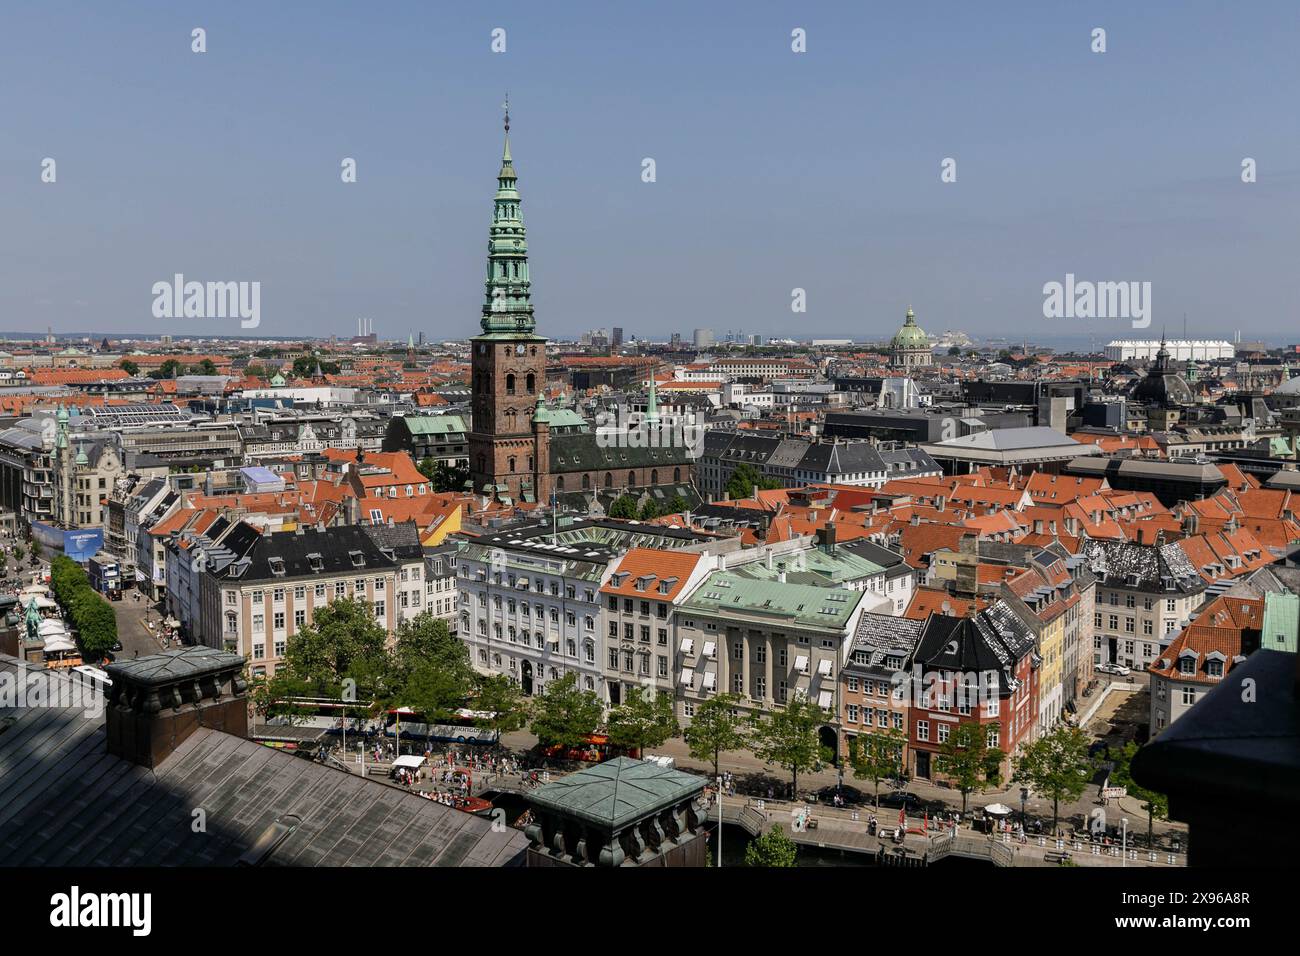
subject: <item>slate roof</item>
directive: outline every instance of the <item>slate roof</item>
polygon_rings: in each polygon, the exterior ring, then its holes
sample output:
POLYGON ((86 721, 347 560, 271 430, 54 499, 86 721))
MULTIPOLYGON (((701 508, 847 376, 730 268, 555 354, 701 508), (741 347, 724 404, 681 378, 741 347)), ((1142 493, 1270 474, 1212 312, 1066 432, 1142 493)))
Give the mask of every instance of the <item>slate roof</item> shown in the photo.
POLYGON ((859 667, 883 668, 887 657, 901 657, 904 667, 916 648, 925 625, 923 621, 866 611, 861 617, 853 640, 852 649, 846 668, 859 667), (859 660, 859 654, 867 654, 866 662, 859 660))
POLYGON ((1205 582, 1197 569, 1192 565, 1184 551, 1175 543, 1161 546, 1141 544, 1135 542, 1091 539, 1084 546, 1090 569, 1097 577, 1098 583, 1107 587, 1186 594, 1198 593, 1205 589, 1205 582))
POLYGON ((620 757, 572 774, 535 790, 528 799, 538 807, 583 820, 609 830, 616 830, 665 808, 697 796, 705 787, 705 778, 626 757, 620 757))
POLYGON ((581 432, 551 436, 549 444, 550 472, 556 475, 574 472, 607 471, 613 472, 615 485, 620 483, 620 471, 645 467, 682 466, 689 465, 692 461, 687 448, 679 446, 669 447, 601 447, 596 434, 581 432))
MULTIPOLYGON (((449 808, 402 790, 215 730, 199 728, 153 771, 107 753, 104 716, 88 717, 80 707, 0 709, 0 866, 233 866, 277 823, 293 827, 256 862, 273 866, 518 866, 528 840, 514 828, 494 834, 491 821, 449 808), (194 807, 206 810, 206 832, 193 832, 194 807)), ((18 661, 0 654, 0 674, 16 672, 18 661)), ((51 679, 67 682, 80 680, 80 675, 58 674, 51 679)))
POLYGON ((914 658, 926 670, 981 673, 990 670, 999 673, 999 696, 1007 696, 1015 691, 1019 685, 1015 672, 1017 662, 1035 650, 1035 634, 1012 610, 1005 602, 1000 601, 970 617, 959 618, 937 615, 930 617, 918 643, 914 658))
POLYGON ((370 535, 370 526, 335 526, 320 530, 310 526, 300 526, 300 530, 260 535, 251 548, 241 552, 232 540, 242 529, 235 529, 222 543, 233 551, 247 555, 225 567, 214 570, 213 575, 222 581, 247 582, 282 580, 311 576, 372 573, 397 568, 396 560, 386 556, 370 535), (272 569, 272 558, 283 560, 284 574, 276 574, 272 569))
POLYGON ((424 554, 416 521, 406 521, 393 523, 365 524, 361 526, 367 535, 381 551, 386 550, 392 551, 396 559, 409 561, 422 558, 424 554))

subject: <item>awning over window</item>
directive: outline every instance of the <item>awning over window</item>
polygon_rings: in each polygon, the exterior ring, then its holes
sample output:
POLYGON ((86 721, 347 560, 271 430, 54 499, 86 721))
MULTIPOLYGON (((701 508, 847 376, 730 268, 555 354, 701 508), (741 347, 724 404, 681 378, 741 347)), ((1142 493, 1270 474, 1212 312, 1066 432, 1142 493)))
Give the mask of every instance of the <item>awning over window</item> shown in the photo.
POLYGON ((703 685, 704 689, 711 691, 716 688, 716 673, 712 672, 705 672, 703 676, 703 685))
POLYGON ((694 683, 694 672, 693 668, 682 668, 680 683, 685 686, 693 687, 694 683))
POLYGON ((819 706, 824 709, 830 709, 832 705, 833 692, 827 691, 821 691, 819 695, 818 702, 819 706))
POLYGON ((716 643, 711 641, 704 644, 703 653, 704 656, 711 659, 715 657, 716 647, 716 643))
POLYGON ((830 676, 832 667, 832 662, 828 659, 824 659, 819 663, 818 670, 818 674, 822 676, 830 676))
POLYGON ((799 656, 796 658, 795 667, 796 671, 803 673, 807 671, 809 660, 807 656, 799 656))
POLYGON ((693 640, 690 638, 684 638, 681 642, 680 647, 681 653, 688 655, 693 654, 693 640))

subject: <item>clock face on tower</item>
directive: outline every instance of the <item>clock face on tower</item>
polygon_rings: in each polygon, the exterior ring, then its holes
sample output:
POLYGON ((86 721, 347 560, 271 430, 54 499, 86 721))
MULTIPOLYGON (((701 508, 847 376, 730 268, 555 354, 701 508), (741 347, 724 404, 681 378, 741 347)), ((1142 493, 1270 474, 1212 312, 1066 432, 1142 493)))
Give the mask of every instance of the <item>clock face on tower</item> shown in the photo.
POLYGON ((517 355, 521 356, 525 354, 526 349, 523 344, 518 344, 515 349, 517 355))

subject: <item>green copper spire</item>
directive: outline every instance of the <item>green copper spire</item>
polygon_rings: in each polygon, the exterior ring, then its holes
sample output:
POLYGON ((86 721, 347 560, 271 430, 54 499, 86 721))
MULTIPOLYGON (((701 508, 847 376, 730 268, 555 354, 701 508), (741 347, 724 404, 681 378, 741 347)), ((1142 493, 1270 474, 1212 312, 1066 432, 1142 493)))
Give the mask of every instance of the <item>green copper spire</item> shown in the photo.
POLYGON ((525 231, 520 210, 520 199, 509 144, 508 98, 505 105, 505 142, 491 224, 485 301, 481 323, 484 333, 534 333, 535 324, 531 299, 525 231))
POLYGON ((652 367, 650 376, 646 417, 646 421, 650 423, 657 423, 658 419, 658 408, 656 382, 654 371, 652 367))

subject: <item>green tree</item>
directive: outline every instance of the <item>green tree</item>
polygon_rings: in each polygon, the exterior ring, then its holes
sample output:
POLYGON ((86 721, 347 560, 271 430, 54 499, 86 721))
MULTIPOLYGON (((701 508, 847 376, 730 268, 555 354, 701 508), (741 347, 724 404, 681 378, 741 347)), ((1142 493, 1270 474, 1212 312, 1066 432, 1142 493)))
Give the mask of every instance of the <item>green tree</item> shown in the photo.
POLYGON ((376 621, 368 602, 342 598, 316 610, 310 624, 300 629, 287 643, 284 666, 291 674, 313 686, 317 692, 340 696, 344 679, 351 678, 357 682, 358 696, 381 697, 388 691, 385 647, 387 630, 376 621))
POLYGON ((782 487, 781 481, 775 479, 763 478, 755 467, 747 462, 743 462, 736 467, 726 485, 725 489, 732 500, 748 498, 753 494, 755 486, 760 490, 770 490, 782 487))
POLYGON ((998 724, 982 724, 971 722, 955 725, 936 759, 936 769, 950 778, 963 797, 963 813, 967 812, 969 795, 973 792, 997 785, 1001 780, 1001 763, 1005 756, 1002 750, 988 746, 988 733, 999 728, 998 724))
POLYGON ((665 513, 659 504, 652 499, 648 499, 640 510, 639 519, 643 521, 648 521, 660 517, 665 513))
POLYGON ((751 747, 754 754, 766 763, 776 764, 792 774, 792 799, 797 799, 798 792, 797 785, 799 773, 813 770, 823 759, 830 759, 819 742, 819 727, 830 720, 830 715, 806 697, 801 695, 794 697, 784 708, 753 719, 750 732, 751 747))
POLYGON ((205 375, 216 375, 218 372, 217 367, 211 359, 205 358, 198 363, 190 366, 188 371, 192 374, 205 375))
POLYGON ((466 702, 474 686, 474 675, 465 644, 451 634, 446 621, 425 610, 414 619, 400 623, 391 657, 390 687, 393 696, 398 705, 414 709, 431 722, 444 721, 466 702))
POLYGON ((172 378, 182 373, 184 369, 183 364, 175 359, 167 359, 155 370, 148 373, 148 377, 159 380, 172 378))
POLYGON ((22 561, 26 553, 22 543, 16 543, 13 548, 13 553, 16 560, 20 562, 22 561))
POLYGON ((255 714, 264 723, 272 716, 286 718, 290 724, 299 724, 315 713, 313 708, 294 704, 292 699, 313 696, 314 688, 282 668, 273 676, 251 674, 246 666, 246 679, 249 686, 249 698, 255 714))
POLYGON ((431 476, 432 490, 436 492, 457 492, 465 490, 466 486, 470 481, 470 472, 467 466, 453 466, 444 461, 438 461, 435 465, 431 476))
POLYGON ((620 519, 635 519, 638 513, 636 497, 626 493, 619 496, 612 504, 608 512, 609 517, 620 519))
POLYGON ((119 363, 119 367, 126 371, 131 376, 138 376, 140 369, 139 365, 130 359, 124 359, 119 363))
POLYGON ((745 865, 751 867, 795 867, 798 846, 785 834, 780 824, 776 824, 769 830, 752 840, 745 850, 745 865))
POLYGON ((1022 747, 1013 760, 1014 768, 1012 781, 1029 787, 1035 793, 1051 799, 1053 803, 1053 833, 1059 822, 1059 805, 1062 800, 1072 802, 1082 796, 1094 766, 1088 752, 1088 739, 1082 730, 1062 724, 1047 734, 1022 747))
POLYGON ((1111 773, 1110 785, 1124 786, 1128 794, 1139 800, 1148 817, 1148 847, 1153 846, 1153 824, 1155 819, 1168 819, 1168 796, 1143 787, 1134 780, 1131 773, 1132 760, 1141 748, 1136 742, 1128 742, 1115 758, 1115 766, 1111 773))
POLYGON ((850 748, 849 760, 855 777, 874 782, 875 806, 879 810, 879 787, 882 780, 902 778, 903 773, 902 762, 903 750, 906 737, 902 729, 892 727, 882 729, 878 732, 859 734, 854 740, 850 748))
POLYGON ((667 739, 680 735, 680 728, 674 712, 673 699, 669 694, 655 692, 647 687, 639 691, 630 692, 623 703, 611 709, 606 723, 611 742, 620 746, 637 748, 639 756, 644 757, 647 748, 660 747, 667 739))
POLYGON ((474 711, 491 714, 490 718, 476 719, 476 724, 495 730, 499 734, 509 733, 520 729, 526 725, 528 717, 527 701, 518 685, 503 675, 476 675, 474 696, 472 704, 474 711))
POLYGON ((953 346, 948 349, 947 354, 950 356, 956 356, 960 355, 961 350, 958 346, 953 346))
POLYGON ((666 514, 680 514, 686 511, 689 506, 685 498, 680 494, 674 494, 669 503, 666 514))
POLYGON ((743 720, 733 712, 741 702, 738 694, 719 694, 709 698, 698 706, 685 735, 690 754, 694 759, 712 761, 715 778, 720 775, 720 756, 722 752, 740 750, 746 745, 743 720))
POLYGON ((603 714, 601 702, 592 691, 578 690, 576 673, 570 672, 560 679, 548 682, 544 696, 534 702, 530 729, 543 746, 557 745, 568 748, 579 747, 599 727, 603 714))
POLYGON ((83 653, 98 657, 110 651, 117 640, 117 622, 113 609, 102 596, 88 586, 77 592, 69 609, 83 653))

